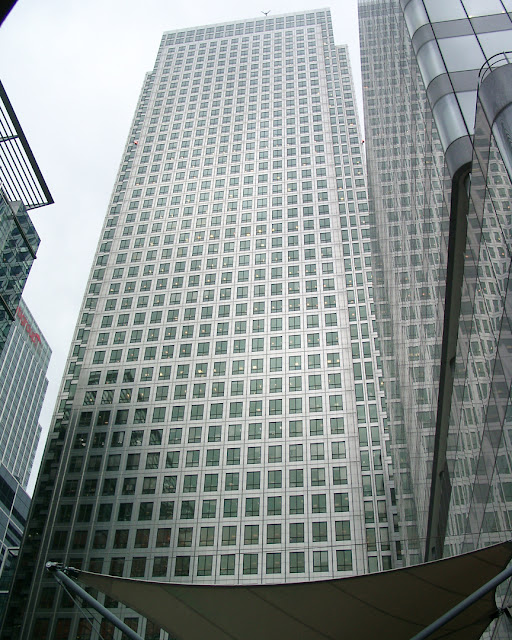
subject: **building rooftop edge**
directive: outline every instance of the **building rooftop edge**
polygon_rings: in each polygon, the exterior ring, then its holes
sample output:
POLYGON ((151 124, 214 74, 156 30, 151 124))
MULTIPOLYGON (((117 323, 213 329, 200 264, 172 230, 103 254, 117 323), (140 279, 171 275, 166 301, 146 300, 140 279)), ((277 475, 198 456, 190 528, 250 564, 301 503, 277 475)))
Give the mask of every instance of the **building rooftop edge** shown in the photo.
POLYGON ((185 27, 177 29, 169 30, 164 31, 163 36, 164 37, 169 34, 175 34, 181 32, 196 31, 197 29, 208 28, 216 28, 222 26, 241 24, 258 20, 266 20, 276 18, 283 18, 293 16, 304 15, 314 13, 330 12, 331 11, 330 7, 322 7, 324 8, 319 8, 294 12, 289 12, 266 16, 258 17, 208 24, 203 24, 192 27, 185 27))

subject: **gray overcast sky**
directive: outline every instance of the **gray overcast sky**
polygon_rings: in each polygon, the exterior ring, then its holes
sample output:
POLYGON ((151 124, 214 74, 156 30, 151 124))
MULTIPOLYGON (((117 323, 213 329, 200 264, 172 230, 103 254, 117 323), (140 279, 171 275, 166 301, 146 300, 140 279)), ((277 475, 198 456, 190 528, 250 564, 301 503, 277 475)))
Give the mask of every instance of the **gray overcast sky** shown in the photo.
MULTIPOLYGON (((160 0, 86 0, 19 0, 0 30, 0 76, 55 201, 55 205, 33 212, 32 217, 42 241, 24 293, 24 297, 53 351, 49 372, 49 387, 41 418, 44 440, 47 433, 94 252, 144 75, 152 69, 162 33, 170 30, 228 21, 261 17, 261 11, 270 9, 272 15, 330 6, 323 0, 279 0, 278 4, 242 3, 234 0, 181 2, 160 0)), ((356 0, 339 0, 331 7, 335 44, 348 44, 359 94, 359 50, 356 0)))

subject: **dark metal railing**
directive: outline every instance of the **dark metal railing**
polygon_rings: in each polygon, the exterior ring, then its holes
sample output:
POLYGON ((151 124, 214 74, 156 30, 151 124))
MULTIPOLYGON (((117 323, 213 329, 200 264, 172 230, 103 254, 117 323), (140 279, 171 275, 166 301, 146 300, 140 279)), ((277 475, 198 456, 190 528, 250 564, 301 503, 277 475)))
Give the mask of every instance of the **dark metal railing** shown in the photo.
POLYGON ((45 181, 3 86, 0 81, 0 186, 8 198, 13 201, 21 201, 28 210, 54 203, 53 198, 45 181))

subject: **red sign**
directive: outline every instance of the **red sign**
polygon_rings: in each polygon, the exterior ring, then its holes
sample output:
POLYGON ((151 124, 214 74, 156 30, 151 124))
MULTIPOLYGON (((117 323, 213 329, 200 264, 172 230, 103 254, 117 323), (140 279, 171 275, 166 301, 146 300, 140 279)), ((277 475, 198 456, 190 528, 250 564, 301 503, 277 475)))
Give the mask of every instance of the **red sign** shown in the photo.
POLYGON ((38 333, 35 332, 28 321, 21 308, 18 306, 16 314, 20 320, 21 326, 25 328, 26 332, 28 333, 31 340, 34 344, 41 344, 41 339, 38 333))

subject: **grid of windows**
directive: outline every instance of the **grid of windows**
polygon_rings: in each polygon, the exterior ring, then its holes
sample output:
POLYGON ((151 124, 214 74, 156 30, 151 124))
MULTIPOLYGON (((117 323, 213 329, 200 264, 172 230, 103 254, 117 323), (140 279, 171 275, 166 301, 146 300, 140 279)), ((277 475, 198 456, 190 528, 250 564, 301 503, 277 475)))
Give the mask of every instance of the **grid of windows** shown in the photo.
MULTIPOLYGON (((85 500, 105 507, 99 522, 94 507, 81 530, 84 562, 108 570, 112 559, 119 574, 187 581, 235 582, 330 576, 370 570, 394 558, 383 394, 379 387, 380 363, 375 330, 365 178, 345 47, 334 47, 327 10, 164 35, 155 70, 146 80, 106 220, 64 383, 79 379, 79 389, 72 398, 64 385, 56 419, 61 424, 76 414, 76 439, 59 498, 64 508, 85 500), (359 364, 366 373, 361 398, 353 389, 359 364), (365 329, 353 340, 350 332, 355 316, 365 329), (349 274, 357 279, 358 287, 347 286, 349 274), (165 557, 160 547, 174 550, 165 557)), ((74 531, 62 523, 52 545, 72 545, 74 531)))

